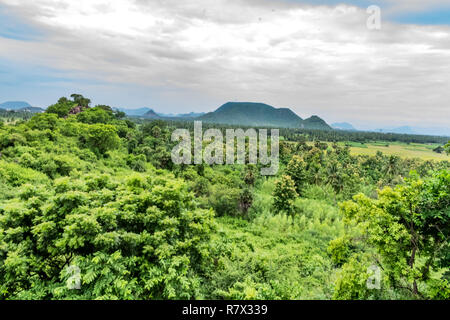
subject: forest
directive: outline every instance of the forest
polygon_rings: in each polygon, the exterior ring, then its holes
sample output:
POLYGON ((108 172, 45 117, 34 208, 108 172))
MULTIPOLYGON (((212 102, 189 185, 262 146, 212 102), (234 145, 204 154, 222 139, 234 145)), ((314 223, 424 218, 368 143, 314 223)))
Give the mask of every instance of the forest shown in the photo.
MULTIPOLYGON (((377 152, 375 156, 350 154, 350 147, 337 142, 401 141, 407 143, 438 143, 450 154, 449 138, 373 133, 287 129, 280 129, 280 168, 276 176, 261 176, 260 165, 176 165, 171 161, 172 133, 177 128, 193 129, 193 122, 133 119, 106 105, 90 107, 91 101, 79 94, 61 98, 44 113, 14 121, 0 121, 0 299, 5 300, 149 300, 153 299, 310 300, 450 300, 450 162, 407 158, 377 152), (69 285, 77 276, 79 287, 69 285), (369 285, 378 272, 379 278, 369 285)), ((205 129, 214 127, 223 130, 234 126, 205 124, 205 129)))

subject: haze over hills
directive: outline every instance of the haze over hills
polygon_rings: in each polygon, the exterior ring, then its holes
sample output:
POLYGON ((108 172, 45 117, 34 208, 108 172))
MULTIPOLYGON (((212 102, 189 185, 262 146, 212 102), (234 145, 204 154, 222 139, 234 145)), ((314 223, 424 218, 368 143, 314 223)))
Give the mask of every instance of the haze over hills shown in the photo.
POLYGON ((408 134, 417 134, 413 128, 409 126, 403 126, 399 127, 393 128, 389 128, 379 129, 375 131, 387 133, 408 134))
POLYGON ((152 110, 153 109, 148 108, 144 107, 146 108, 133 109, 117 108, 117 110, 124 112, 126 115, 131 116, 142 116, 146 113, 152 110))
POLYGON ((356 131, 352 124, 346 122, 343 122, 339 123, 334 123, 331 125, 334 129, 350 131, 356 131))
POLYGON ((362 128, 361 130, 356 130, 359 131, 375 132, 386 133, 402 134, 413 135, 422 135, 439 136, 443 136, 450 137, 450 127, 432 127, 412 126, 404 125, 406 126, 395 127, 391 127, 371 129, 366 129, 362 128))
MULTIPOLYGON (((199 113, 193 112, 182 114, 166 114, 157 112, 152 109, 147 107, 135 109, 115 108, 114 109, 125 112, 126 116, 163 120, 183 120, 187 121, 200 120, 205 122, 223 124, 250 126, 261 126, 285 128, 302 128, 307 129, 330 130, 334 129, 348 131, 357 131, 391 133, 417 135, 450 136, 450 127, 430 127, 410 126, 406 125, 398 127, 374 127, 370 128, 358 127, 358 130, 351 124, 346 121, 334 123, 330 126, 324 120, 317 116, 313 116, 304 120, 288 108, 280 108, 278 109, 263 103, 239 102, 228 102, 213 112, 205 113, 199 113)), ((22 101, 8 101, 0 104, 0 111, 4 112, 8 111, 38 113, 46 111, 45 109, 37 107, 32 107, 28 102, 22 101)))
POLYGON ((450 127, 432 127, 410 126, 406 125, 397 127, 375 128, 367 128, 361 127, 357 129, 351 124, 346 122, 341 122, 339 123, 334 123, 331 125, 334 129, 348 131, 357 131, 370 132, 389 133, 399 134, 416 135, 442 136, 450 136, 450 127))
POLYGON ((45 110, 41 108, 32 106, 28 103, 23 101, 9 101, 0 104, 0 109, 8 111, 26 112, 37 113, 44 112, 45 110))
POLYGON ((1 103, 0 106, 1 109, 10 110, 18 110, 20 109, 32 107, 29 103, 22 101, 6 101, 8 102, 1 103))
POLYGON ((157 114, 163 117, 178 118, 196 118, 202 116, 207 113, 201 113, 189 112, 191 113, 181 114, 165 114, 159 113, 157 114))
POLYGON ((169 114, 159 113, 150 108, 144 107, 146 108, 133 109, 117 108, 117 110, 124 112, 126 115, 134 117, 142 117, 151 119, 153 118, 157 119, 174 118, 194 118, 199 117, 205 114, 206 113, 197 113, 193 112, 184 114, 169 114))

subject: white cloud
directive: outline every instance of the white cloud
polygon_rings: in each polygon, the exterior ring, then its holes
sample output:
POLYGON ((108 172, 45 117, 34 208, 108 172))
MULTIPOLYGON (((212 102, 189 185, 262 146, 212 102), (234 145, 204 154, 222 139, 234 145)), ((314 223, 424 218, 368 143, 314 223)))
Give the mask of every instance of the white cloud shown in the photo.
MULTIPOLYGON (((363 9, 348 5, 330 6, 308 6, 285 2, 246 0, 200 0, 187 2, 174 0, 107 1, 101 0, 67 1, 38 0, 26 3, 16 0, 0 0, 16 14, 44 31, 45 37, 42 41, 22 41, 0 38, 0 57, 46 66, 114 83, 135 84, 141 86, 160 86, 178 88, 225 101, 232 100, 263 101, 274 105, 291 107, 302 116, 317 114, 331 121, 344 120, 362 124, 366 120, 396 124, 415 123, 449 125, 450 75, 450 28, 442 26, 426 26, 400 25, 384 22, 380 31, 371 31, 366 28, 367 13, 363 9)), ((385 0, 395 10, 400 10, 408 3, 418 10, 424 7, 421 1, 385 0)), ((428 3, 442 4, 442 0, 428 3)))

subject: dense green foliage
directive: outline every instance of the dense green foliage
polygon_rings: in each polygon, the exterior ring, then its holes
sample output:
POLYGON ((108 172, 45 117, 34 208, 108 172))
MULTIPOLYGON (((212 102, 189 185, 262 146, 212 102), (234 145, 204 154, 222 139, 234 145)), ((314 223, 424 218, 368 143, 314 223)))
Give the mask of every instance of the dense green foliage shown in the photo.
MULTIPOLYGON (((379 153, 375 156, 352 156, 347 147, 317 142, 312 145, 301 139, 281 142, 280 150, 281 167, 277 177, 260 177, 260 165, 211 166, 207 165, 174 165, 171 160, 171 133, 177 126, 192 129, 192 123, 158 121, 132 122, 107 106, 89 107, 90 100, 75 94, 70 99, 62 98, 45 113, 36 115, 30 120, 0 125, 0 299, 378 299, 449 299, 449 265, 450 163, 398 158, 379 153), (367 289, 368 269, 371 265, 382 267, 381 290, 367 289), (78 274, 80 282, 79 290, 70 285, 78 274)), ((297 137, 297 130, 285 132, 297 137)))
MULTIPOLYGON (((368 249, 361 252, 353 252, 347 249, 351 247, 350 241, 341 240, 340 247, 344 247, 352 253, 343 255, 341 250, 339 258, 340 262, 350 261, 344 265, 344 269, 357 264, 372 263, 377 264, 382 268, 385 280, 383 290, 377 293, 387 298, 392 298, 404 289, 404 294, 424 298, 450 298, 450 290, 447 277, 441 278, 444 268, 448 267, 449 255, 448 239, 450 232, 450 172, 446 169, 424 180, 415 175, 408 179, 404 185, 399 185, 393 189, 388 187, 380 191, 377 199, 371 199, 363 195, 356 195, 353 201, 349 201, 342 204, 342 210, 345 216, 345 221, 349 226, 356 224, 360 233, 358 237, 347 235, 343 238, 375 249, 372 256, 367 256, 368 249), (431 290, 439 287, 439 291, 431 290)), ((366 288, 357 286, 358 280, 351 275, 343 274, 338 283, 338 289, 335 293, 335 297, 354 298, 366 298, 371 295, 366 288)))

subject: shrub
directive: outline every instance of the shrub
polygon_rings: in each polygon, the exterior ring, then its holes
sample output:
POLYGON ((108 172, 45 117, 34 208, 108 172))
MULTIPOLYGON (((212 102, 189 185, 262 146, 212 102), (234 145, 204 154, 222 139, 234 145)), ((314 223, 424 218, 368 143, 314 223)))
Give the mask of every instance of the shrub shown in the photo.
POLYGON ((209 205, 213 208, 217 215, 218 216, 226 216, 224 215, 234 216, 238 215, 239 211, 239 202, 241 193, 239 189, 232 188, 222 185, 214 185, 209 193, 208 201, 209 205))
POLYGON ((113 150, 118 148, 120 143, 120 139, 117 134, 117 130, 114 126, 110 125, 100 124, 96 124, 92 125, 86 125, 81 133, 80 140, 82 144, 89 148, 97 155, 104 155, 108 151, 113 150))
POLYGON ((294 202, 298 195, 296 191, 295 183, 290 176, 284 175, 277 181, 275 189, 273 196, 274 196, 274 201, 273 205, 275 210, 278 212, 284 212, 290 215, 294 215, 294 202))

